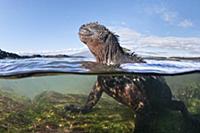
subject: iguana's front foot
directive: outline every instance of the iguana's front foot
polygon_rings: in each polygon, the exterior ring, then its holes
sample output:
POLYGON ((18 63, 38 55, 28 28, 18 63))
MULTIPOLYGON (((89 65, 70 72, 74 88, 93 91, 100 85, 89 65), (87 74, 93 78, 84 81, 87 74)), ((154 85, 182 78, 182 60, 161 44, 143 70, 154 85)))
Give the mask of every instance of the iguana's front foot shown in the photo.
POLYGON ((83 114, 87 113, 91 111, 91 109, 88 109, 86 108, 73 105, 67 105, 64 107, 65 111, 69 111, 75 113, 83 113, 83 114))
POLYGON ((101 87, 100 87, 98 82, 97 81, 93 87, 92 91, 90 93, 86 102, 84 106, 80 107, 81 106, 69 105, 68 105, 64 107, 65 111, 68 111, 78 113, 84 113, 82 114, 86 113, 91 112, 92 109, 96 104, 99 100, 101 96, 103 91, 101 87))

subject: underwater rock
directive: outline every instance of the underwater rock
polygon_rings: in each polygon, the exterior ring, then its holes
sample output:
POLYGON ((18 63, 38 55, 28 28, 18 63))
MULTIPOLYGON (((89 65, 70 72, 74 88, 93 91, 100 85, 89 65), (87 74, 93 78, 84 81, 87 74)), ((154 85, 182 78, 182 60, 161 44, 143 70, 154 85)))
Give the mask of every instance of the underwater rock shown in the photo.
MULTIPOLYGON (((18 115, 16 114, 24 111, 28 109, 30 104, 31 104, 31 101, 27 98, 15 95, 14 92, 13 92, 10 90, 7 91, 3 89, 0 89, 0 132, 6 132, 10 130, 12 130, 14 124, 16 124, 20 127, 21 124, 24 123, 28 123, 29 120, 28 119, 24 119, 19 113, 18 115)), ((22 112, 21 114, 23 114, 22 112)))
MULTIPOLYGON (((87 95, 73 94, 62 94, 57 92, 51 91, 46 91, 38 95, 30 103, 29 99, 14 95, 10 92, 0 91, 0 133, 15 132, 28 132, 47 133, 51 132, 60 133, 86 132, 90 133, 99 132, 119 133, 124 132, 129 133, 133 132, 134 124, 134 114, 131 110, 120 104, 108 97, 104 96, 100 101, 95 107, 93 112, 86 114, 78 114, 70 112, 65 112, 63 109, 66 104, 77 104, 75 105, 83 104, 87 98, 87 95)), ((180 113, 166 111, 166 112, 158 114, 158 118, 152 121, 152 127, 155 132, 162 133, 194 133, 191 128, 189 128, 187 124, 183 119, 180 113)))
POLYGON ((50 92, 46 91, 35 97, 33 101, 35 107, 36 113, 39 109, 43 115, 37 119, 41 120, 36 125, 37 128, 33 128, 34 131, 41 132, 46 132, 46 126, 51 129, 47 131, 49 131, 53 130, 55 132, 98 132, 113 132, 117 131, 120 132, 127 131, 125 132, 130 132, 132 131, 133 123, 132 119, 129 119, 134 117, 131 112, 127 114, 127 109, 123 109, 119 104, 109 100, 103 99, 102 100, 96 108, 96 111, 86 115, 80 114, 76 114, 69 112, 64 112, 63 107, 67 104, 83 104, 87 97, 86 95, 70 94, 66 95, 51 91, 50 92))
POLYGON ((2 116, 1 113, 17 111, 19 111, 25 108, 26 106, 26 104, 30 104, 31 103, 30 99, 23 97, 18 96, 13 92, 11 90, 7 91, 0 89, 0 116, 2 116))

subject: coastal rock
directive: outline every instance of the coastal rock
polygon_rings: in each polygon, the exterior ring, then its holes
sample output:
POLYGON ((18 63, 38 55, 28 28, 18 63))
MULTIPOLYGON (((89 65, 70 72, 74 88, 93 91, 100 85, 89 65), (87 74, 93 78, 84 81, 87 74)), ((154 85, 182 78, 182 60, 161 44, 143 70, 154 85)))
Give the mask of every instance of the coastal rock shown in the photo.
POLYGON ((67 57, 76 58, 83 58, 83 56, 71 56, 63 54, 53 55, 42 55, 38 54, 30 55, 23 55, 21 56, 17 54, 9 52, 4 51, 0 49, 0 59, 7 59, 5 58, 12 59, 20 59, 35 58, 69 58, 67 57))
POLYGON ((19 58, 21 57, 17 54, 4 51, 0 49, 0 59, 10 58, 15 59, 19 58))

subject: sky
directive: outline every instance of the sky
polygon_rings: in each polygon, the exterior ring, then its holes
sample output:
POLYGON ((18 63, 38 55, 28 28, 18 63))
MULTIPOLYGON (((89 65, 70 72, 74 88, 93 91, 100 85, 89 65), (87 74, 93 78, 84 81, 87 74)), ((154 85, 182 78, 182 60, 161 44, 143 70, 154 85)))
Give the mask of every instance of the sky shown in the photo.
POLYGON ((139 52, 147 50, 149 52, 158 50, 158 48, 165 49, 163 52, 170 51, 176 53, 177 50, 182 52, 186 51, 191 54, 198 55, 200 52, 200 1, 198 0, 95 0, 19 0, 0 0, 0 49, 15 52, 26 52, 66 50, 72 48, 78 49, 85 46, 81 43, 77 34, 80 26, 85 23, 98 21, 99 23, 104 25, 117 34, 120 35, 120 43, 125 46, 131 47, 139 52))

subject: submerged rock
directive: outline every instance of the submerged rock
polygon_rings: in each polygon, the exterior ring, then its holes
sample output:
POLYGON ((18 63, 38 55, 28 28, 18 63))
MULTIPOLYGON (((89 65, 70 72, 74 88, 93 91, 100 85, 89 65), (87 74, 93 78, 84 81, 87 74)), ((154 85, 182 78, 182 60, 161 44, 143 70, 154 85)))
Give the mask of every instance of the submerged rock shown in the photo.
MULTIPOLYGON (((67 104, 84 104, 87 97, 86 95, 67 94, 67 95, 51 91, 49 92, 45 91, 39 95, 34 98, 32 102, 25 102, 26 100, 22 100, 23 102, 16 102, 19 100, 13 100, 5 104, 11 104, 16 105, 12 107, 20 107, 20 109, 14 109, 10 111, 4 106, 0 106, 0 107, 5 109, 2 111, 6 114, 4 118, 0 119, 0 133, 11 131, 12 132, 36 132, 40 133, 51 132, 67 133, 72 132, 97 132, 95 131, 102 132, 132 132, 134 124, 133 121, 134 115, 129 109, 125 108, 121 105, 110 100, 106 99, 102 99, 100 103, 96 107, 92 113, 86 114, 76 114, 64 111, 64 106, 67 104)), ((4 94, 1 93, 0 98, 3 97, 4 94)), ((13 97, 11 94, 9 98, 13 97)))
POLYGON ((122 131, 128 132, 132 132, 133 130, 134 122, 133 124, 134 115, 130 110, 126 108, 124 110, 124 106, 110 100, 106 99, 102 99, 100 103, 95 107, 94 111, 88 114, 78 114, 64 111, 64 106, 67 104, 77 104, 77 105, 81 104, 83 105, 88 96, 84 95, 70 94, 65 95, 55 92, 43 92, 43 93, 35 97, 34 102, 36 108, 40 108, 43 106, 44 111, 43 114, 45 114, 42 118, 38 118, 42 121, 48 121, 48 123, 44 122, 41 126, 39 122, 38 124, 40 125, 39 128, 33 130, 36 131, 43 131, 44 129, 49 130, 43 127, 46 127, 46 125, 50 125, 51 129, 50 130, 66 132, 124 132, 122 131), (47 107, 48 105, 48 110, 44 108, 44 103, 47 107), (46 118, 43 117, 46 116, 46 118))
POLYGON ((10 89, 9 91, 3 90, 1 88, 0 93, 0 132, 6 132, 11 130, 14 128, 13 125, 16 125, 16 129, 18 126, 20 129, 22 123, 28 123, 26 122, 30 120, 28 119, 24 119, 23 115, 22 111, 23 112, 28 109, 31 102, 28 98, 22 97, 15 95, 10 89))
MULTIPOLYGON (((64 111, 64 106, 70 104, 83 105, 88 95, 72 94, 63 94, 56 92, 50 91, 46 91, 36 96, 31 102, 29 99, 15 95, 10 92, 0 91, 0 133, 13 132, 28 132, 47 133, 51 132, 58 133, 68 133, 73 132, 78 133, 83 132, 87 132, 91 133, 96 132, 122 133, 123 132, 129 133, 133 132, 134 126, 134 114, 131 110, 120 104, 111 99, 104 96, 96 106, 92 112, 87 114, 78 114, 64 111)), ((167 111, 161 114, 158 113, 157 118, 152 123, 152 127, 155 132, 162 133, 196 133, 187 125, 188 123, 184 121, 180 113, 176 112, 169 112, 167 111)))

